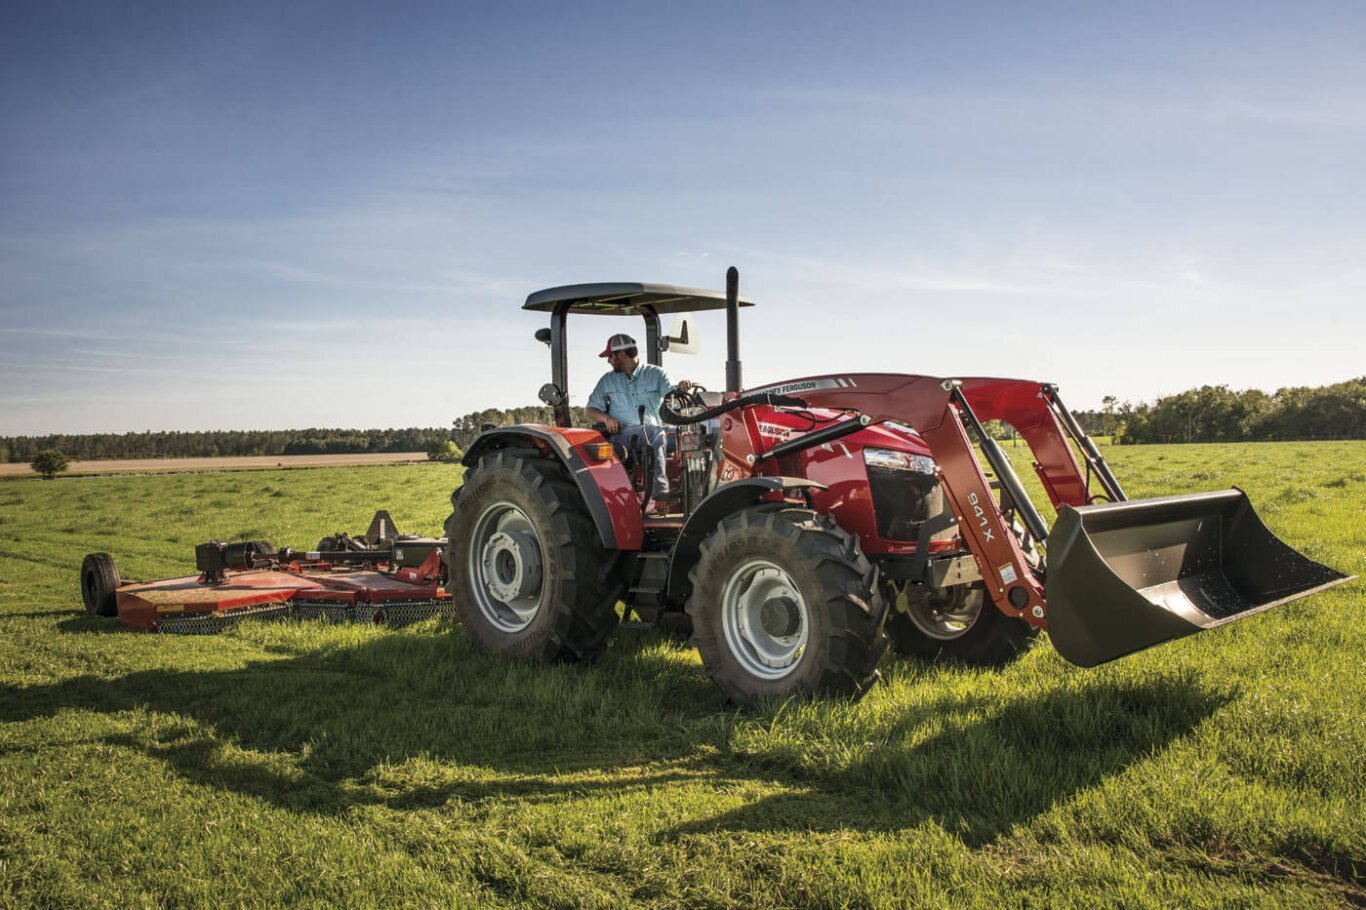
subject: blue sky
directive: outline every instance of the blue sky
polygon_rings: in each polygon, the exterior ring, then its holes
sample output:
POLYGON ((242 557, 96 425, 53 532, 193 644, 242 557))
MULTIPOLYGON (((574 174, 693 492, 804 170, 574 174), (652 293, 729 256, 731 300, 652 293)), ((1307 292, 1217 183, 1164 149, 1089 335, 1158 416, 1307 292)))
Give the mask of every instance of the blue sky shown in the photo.
MULTIPOLYGON (((178 429, 441 425, 479 407, 531 404, 550 367, 533 333, 545 317, 519 311, 526 294, 551 285, 622 279, 720 287, 731 263, 758 307, 745 313, 743 356, 749 385, 816 372, 878 370, 945 375, 1015 375, 1057 381, 1072 407, 1097 407, 1105 394, 1137 402, 1205 383, 1268 389, 1340 381, 1366 372, 1366 6, 1359 3, 990 4, 624 3, 237 4, 5 2, 0 8, 0 434, 178 429)), ((571 395, 581 404, 599 370, 601 341, 626 321, 582 318, 575 326, 571 395)), ((703 353, 667 362, 671 374, 723 386, 724 322, 702 319, 703 353)))

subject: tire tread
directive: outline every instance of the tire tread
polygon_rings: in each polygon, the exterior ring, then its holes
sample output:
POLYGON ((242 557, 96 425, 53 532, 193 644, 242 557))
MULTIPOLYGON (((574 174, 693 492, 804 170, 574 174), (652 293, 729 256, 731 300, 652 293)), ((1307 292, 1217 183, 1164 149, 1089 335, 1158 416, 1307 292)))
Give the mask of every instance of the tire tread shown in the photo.
POLYGON ((453 510, 444 527, 449 542, 448 571, 453 586, 466 575, 453 550, 464 521, 473 521, 473 507, 460 492, 490 472, 499 472, 527 491, 550 518, 541 547, 553 546, 560 556, 559 595, 545 605, 552 613, 541 634, 528 638, 526 647, 514 648, 499 639, 507 634, 487 628, 474 598, 456 592, 456 607, 472 639, 485 648, 544 662, 589 662, 601 655, 619 618, 614 610, 620 585, 615 569, 620 555, 602 547, 578 489, 565 475, 562 466, 532 450, 506 449, 488 454, 468 469, 464 484, 452 496, 453 510))
POLYGON ((881 595, 877 570, 860 551, 856 538, 838 526, 831 518, 806 509, 777 506, 761 506, 726 517, 701 545, 699 558, 688 574, 694 591, 685 608, 694 626, 693 643, 703 655, 703 670, 734 703, 751 704, 769 697, 843 696, 855 700, 863 696, 878 678, 876 667, 888 643, 881 629, 887 606, 881 595), (811 607, 822 610, 829 628, 824 641, 810 652, 819 655, 820 667, 807 672, 800 669, 782 682, 791 684, 788 689, 774 694, 728 658, 719 621, 720 605, 706 600, 709 578, 717 572, 717 553, 734 539, 759 533, 785 540, 818 578, 821 597, 811 607))

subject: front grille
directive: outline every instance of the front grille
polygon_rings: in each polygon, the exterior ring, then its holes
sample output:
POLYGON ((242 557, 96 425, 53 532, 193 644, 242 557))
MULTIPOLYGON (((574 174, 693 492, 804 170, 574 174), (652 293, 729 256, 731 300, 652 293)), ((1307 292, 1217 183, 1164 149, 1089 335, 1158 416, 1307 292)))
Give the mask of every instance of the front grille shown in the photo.
POLYGON ((879 536, 886 540, 916 541, 920 527, 925 521, 943 510, 943 495, 936 476, 913 471, 886 468, 869 465, 867 469, 879 536))

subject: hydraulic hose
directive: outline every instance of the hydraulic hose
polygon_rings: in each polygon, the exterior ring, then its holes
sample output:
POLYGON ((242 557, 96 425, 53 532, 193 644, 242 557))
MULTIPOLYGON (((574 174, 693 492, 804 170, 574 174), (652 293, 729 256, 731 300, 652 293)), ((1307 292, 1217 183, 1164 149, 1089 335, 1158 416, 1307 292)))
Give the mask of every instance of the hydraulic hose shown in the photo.
POLYGON ((672 407, 667 399, 661 404, 660 411, 662 421, 667 424, 676 426, 696 424, 715 418, 730 411, 750 406, 767 405, 774 407, 806 407, 806 402, 801 399, 769 392, 761 392, 741 396, 715 407, 693 415, 683 415, 672 407))

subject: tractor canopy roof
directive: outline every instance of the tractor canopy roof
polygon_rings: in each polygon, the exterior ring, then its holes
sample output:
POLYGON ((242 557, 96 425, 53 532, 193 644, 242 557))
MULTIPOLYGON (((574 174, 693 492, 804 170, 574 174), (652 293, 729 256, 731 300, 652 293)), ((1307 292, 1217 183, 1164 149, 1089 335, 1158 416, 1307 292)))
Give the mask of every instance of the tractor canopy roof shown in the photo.
MULTIPOLYGON (((641 306, 648 306, 660 315, 710 310, 723 310, 726 304, 724 292, 678 287, 661 284, 631 283, 593 283, 557 287, 539 291, 529 295, 524 305, 525 310, 552 312, 561 304, 570 303, 569 312, 605 315, 642 315, 641 306)), ((743 307, 754 306, 751 301, 741 299, 738 304, 743 307)))

